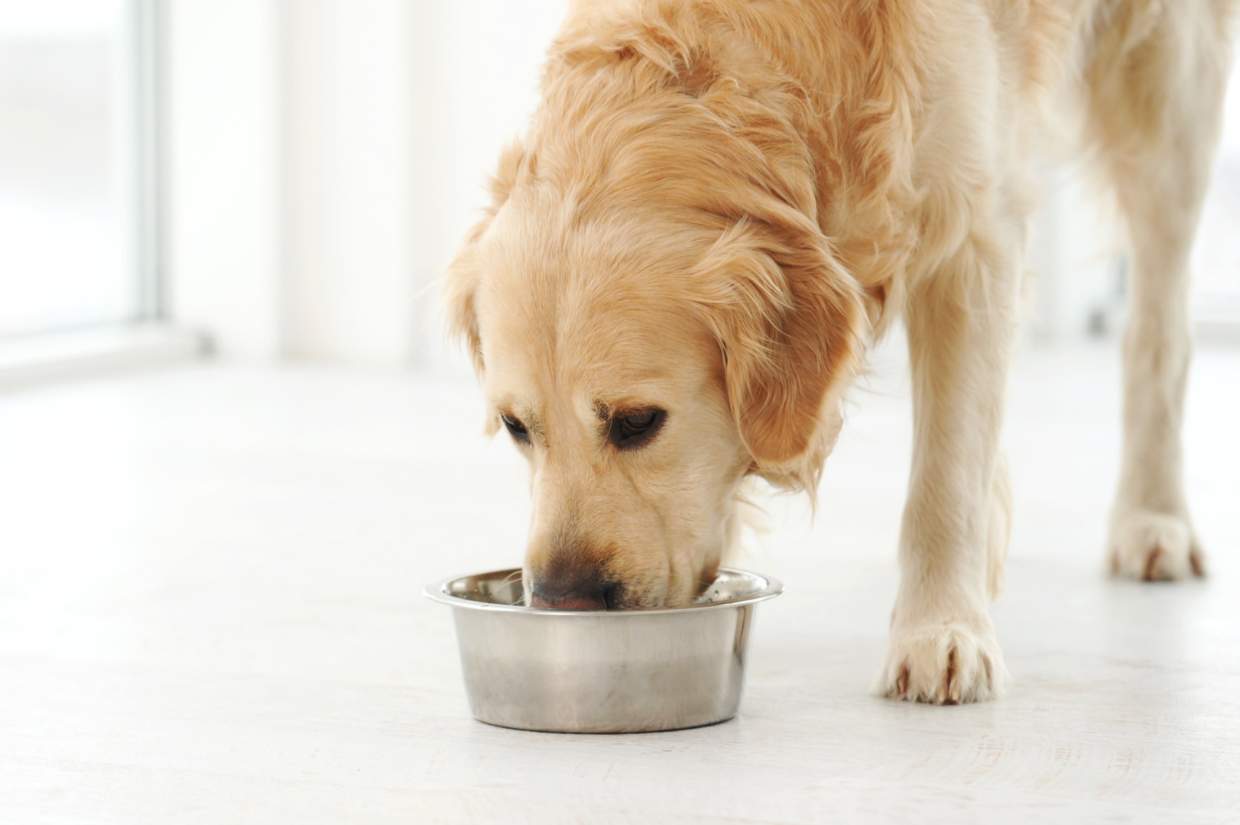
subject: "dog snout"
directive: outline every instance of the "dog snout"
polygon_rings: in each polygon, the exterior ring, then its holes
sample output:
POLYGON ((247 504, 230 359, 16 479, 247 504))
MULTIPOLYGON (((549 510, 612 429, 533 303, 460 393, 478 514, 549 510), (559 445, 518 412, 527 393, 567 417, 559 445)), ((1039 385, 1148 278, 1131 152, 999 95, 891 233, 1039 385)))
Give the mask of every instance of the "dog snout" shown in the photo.
POLYGON ((530 606, 535 607, 574 610, 600 610, 610 608, 611 596, 616 588, 598 565, 571 557, 560 557, 532 572, 530 606))

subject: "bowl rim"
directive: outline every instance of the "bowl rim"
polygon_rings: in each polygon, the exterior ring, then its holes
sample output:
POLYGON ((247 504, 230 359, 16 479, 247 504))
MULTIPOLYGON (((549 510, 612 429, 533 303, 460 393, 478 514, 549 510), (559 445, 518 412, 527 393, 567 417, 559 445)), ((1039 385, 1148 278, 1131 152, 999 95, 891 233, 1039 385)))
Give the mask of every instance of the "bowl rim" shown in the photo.
POLYGON ((774 598, 783 593, 783 582, 774 577, 735 567, 721 566, 718 571, 732 573, 760 580, 765 584, 758 592, 734 600, 691 605, 682 607, 640 608, 620 610, 573 610, 533 607, 478 601, 452 595, 446 591, 450 584, 461 579, 483 576, 514 573, 522 568, 504 568, 448 577, 427 585, 423 590, 423 595, 430 600, 456 608, 494 612, 505 612, 523 615, 542 615, 560 617, 602 617, 613 618, 675 614, 682 614, 740 607, 754 604, 774 598))

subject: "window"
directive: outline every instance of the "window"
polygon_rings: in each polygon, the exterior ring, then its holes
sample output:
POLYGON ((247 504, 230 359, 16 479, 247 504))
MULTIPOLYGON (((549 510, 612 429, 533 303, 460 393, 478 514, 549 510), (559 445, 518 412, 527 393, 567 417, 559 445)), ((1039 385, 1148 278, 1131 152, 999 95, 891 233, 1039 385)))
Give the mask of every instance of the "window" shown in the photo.
POLYGON ((152 101, 153 5, 139 0, 40 0, 0 4, 0 237, 0 337, 139 320, 157 315, 158 303, 153 274, 153 132, 152 101))

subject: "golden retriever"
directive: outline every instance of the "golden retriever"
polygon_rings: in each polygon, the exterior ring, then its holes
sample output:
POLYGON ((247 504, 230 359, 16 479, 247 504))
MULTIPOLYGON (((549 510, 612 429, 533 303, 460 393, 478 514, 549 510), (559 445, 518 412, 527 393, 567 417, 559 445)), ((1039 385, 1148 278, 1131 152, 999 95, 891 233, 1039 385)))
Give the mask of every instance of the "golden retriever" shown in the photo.
POLYGON ((1132 312, 1125 344, 1124 458, 1110 535, 1114 571, 1142 579, 1180 579, 1204 570, 1182 491, 1179 427, 1189 351, 1186 263, 1219 129, 1233 0, 598 0, 576 4, 550 50, 539 107, 523 140, 503 154, 493 186, 494 202, 452 265, 446 289, 452 324, 467 342, 488 401, 492 431, 503 426, 531 464, 533 506, 524 577, 530 604, 566 608, 634 608, 689 604, 711 580, 737 529, 738 489, 748 475, 812 493, 841 425, 840 401, 871 343, 899 316, 907 325, 915 411, 915 451, 900 543, 901 578, 880 694, 944 704, 988 699, 1001 693, 1007 674, 987 606, 998 588, 1008 537, 1010 498, 999 438, 1030 204, 1028 177, 1045 112, 1065 91, 1079 99, 1083 128, 1130 229, 1132 312))

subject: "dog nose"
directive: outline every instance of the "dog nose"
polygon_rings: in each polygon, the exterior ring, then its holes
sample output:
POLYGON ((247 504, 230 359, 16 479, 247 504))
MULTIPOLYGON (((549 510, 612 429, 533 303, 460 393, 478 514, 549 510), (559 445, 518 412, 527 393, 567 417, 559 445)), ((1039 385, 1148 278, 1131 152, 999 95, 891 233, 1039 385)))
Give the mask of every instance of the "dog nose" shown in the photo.
POLYGON ((550 565, 541 572, 534 571, 532 576, 530 606, 534 607, 570 610, 600 610, 608 608, 607 595, 613 585, 605 579, 600 570, 560 563, 550 565))
POLYGON ((548 600, 534 593, 531 597, 530 606, 538 608, 549 608, 565 610, 603 610, 607 607, 605 598, 602 594, 587 596, 572 596, 557 600, 548 600))

